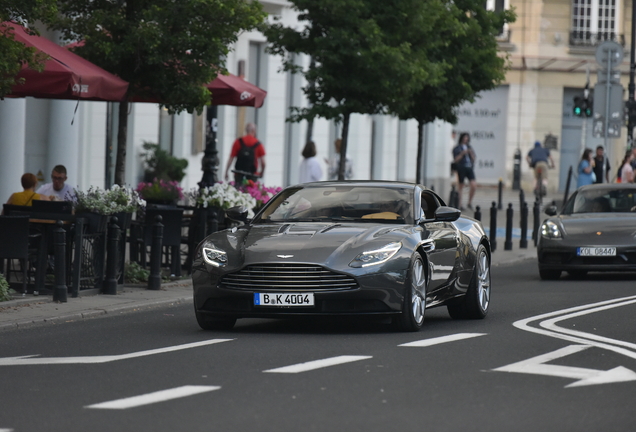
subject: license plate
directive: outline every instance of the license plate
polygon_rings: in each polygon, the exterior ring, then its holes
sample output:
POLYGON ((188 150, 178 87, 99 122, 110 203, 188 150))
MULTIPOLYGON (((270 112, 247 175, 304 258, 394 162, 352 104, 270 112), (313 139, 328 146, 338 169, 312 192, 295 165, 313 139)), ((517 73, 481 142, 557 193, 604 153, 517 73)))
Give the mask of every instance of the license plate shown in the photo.
POLYGON ((577 249, 577 256, 616 256, 616 247, 581 247, 577 249))
POLYGON ((314 293, 254 293, 254 306, 268 306, 289 307, 310 306, 314 306, 314 293))

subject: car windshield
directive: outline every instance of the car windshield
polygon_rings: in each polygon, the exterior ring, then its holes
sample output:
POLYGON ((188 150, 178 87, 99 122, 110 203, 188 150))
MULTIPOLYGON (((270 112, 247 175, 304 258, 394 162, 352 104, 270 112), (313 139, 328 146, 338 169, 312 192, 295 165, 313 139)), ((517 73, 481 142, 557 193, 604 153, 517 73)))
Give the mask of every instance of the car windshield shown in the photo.
POLYGON ((275 222, 329 221, 348 222, 346 221, 409 224, 414 223, 413 212, 413 188, 334 185, 304 187, 299 186, 286 189, 269 202, 262 212, 255 218, 254 223, 275 222))
POLYGON ((632 212, 636 211, 636 189, 590 189, 578 191, 576 195, 571 198, 564 209, 563 214, 599 213, 620 212, 632 212))

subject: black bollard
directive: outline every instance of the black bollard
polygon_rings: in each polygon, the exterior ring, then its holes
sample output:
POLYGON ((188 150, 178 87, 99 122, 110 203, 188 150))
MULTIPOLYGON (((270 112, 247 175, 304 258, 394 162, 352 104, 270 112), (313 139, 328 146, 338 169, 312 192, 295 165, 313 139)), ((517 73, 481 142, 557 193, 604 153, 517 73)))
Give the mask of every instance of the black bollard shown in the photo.
POLYGON ((481 221, 482 216, 481 211, 481 209, 479 205, 478 204, 475 208, 474 218, 479 221, 481 221))
POLYGON ((62 221, 56 221, 56 228, 54 231, 54 263, 55 267, 54 271, 55 281, 55 288, 53 294, 53 300, 60 302, 67 302, 66 270, 66 231, 64 230, 62 221))
POLYGON ((504 250, 512 250, 512 239, 513 217, 513 207, 512 203, 509 203, 506 214, 506 236, 504 246, 504 250))
POLYGON ((519 193, 519 198, 520 210, 522 209, 525 201, 525 194, 522 188, 519 193))
POLYGON ((503 183, 502 179, 499 179, 498 186, 498 202, 497 207, 500 211, 502 208, 502 197, 503 187, 503 183))
POLYGON ((147 289, 152 290, 159 290, 161 286, 161 262, 163 238, 163 228, 161 215, 157 215, 155 218, 155 222, 153 226, 152 235, 152 241, 150 257, 150 272, 147 289))
POLYGON ((535 201, 533 208, 533 231, 532 236, 535 247, 536 247, 538 239, 538 235, 540 214, 540 207, 541 205, 538 197, 535 201))
POLYGON ((494 200, 490 209, 490 233, 491 251, 495 252, 497 243, 496 239, 497 223, 497 205, 494 200))
POLYGON ((458 193, 455 187, 455 185, 452 185, 449 200, 449 206, 456 208, 459 208, 458 197, 458 193))
POLYGON ((524 201, 521 208, 520 225, 521 231, 520 248, 527 248, 528 244, 527 238, 528 206, 526 202, 524 201))
POLYGON ((207 230, 208 230, 206 235, 209 235, 218 231, 218 226, 217 207, 208 207, 207 210, 207 230))
POLYGON ((117 295, 117 269, 119 262, 119 248, 120 230, 117 217, 112 217, 111 222, 108 227, 107 246, 107 254, 106 277, 103 286, 103 294, 112 295, 117 295))

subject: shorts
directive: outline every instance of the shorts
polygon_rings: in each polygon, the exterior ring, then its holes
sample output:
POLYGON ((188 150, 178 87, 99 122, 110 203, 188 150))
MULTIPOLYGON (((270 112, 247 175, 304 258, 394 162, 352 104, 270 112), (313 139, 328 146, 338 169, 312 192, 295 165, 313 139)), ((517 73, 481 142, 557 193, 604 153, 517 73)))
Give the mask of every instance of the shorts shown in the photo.
POLYGON ((461 166, 457 166, 457 171, 459 179, 459 183, 464 183, 464 182, 466 178, 470 181, 474 181, 475 179, 475 175, 472 167, 461 166))
POLYGON ((535 179, 542 178, 542 180, 547 180, 548 176, 548 166, 547 162, 543 161, 540 161, 535 163, 534 168, 535 179))

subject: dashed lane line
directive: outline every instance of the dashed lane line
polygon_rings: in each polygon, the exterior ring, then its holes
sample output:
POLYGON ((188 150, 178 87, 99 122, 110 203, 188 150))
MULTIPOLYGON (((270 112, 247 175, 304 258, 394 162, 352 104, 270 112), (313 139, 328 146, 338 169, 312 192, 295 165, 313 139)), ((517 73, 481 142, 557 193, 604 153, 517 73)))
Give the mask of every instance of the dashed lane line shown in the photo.
POLYGON ((115 400, 86 406, 85 408, 96 409, 117 409, 122 410, 156 403, 176 399, 193 395, 217 390, 221 388, 220 386, 205 386, 187 385, 174 388, 132 397, 115 400))
POLYGON ((427 339, 401 344, 397 346, 405 347, 426 347, 444 343, 462 340, 487 335, 484 333, 459 333, 457 334, 427 339))
POLYGON ((372 358, 372 356, 365 356, 344 355, 340 356, 334 357, 319 360, 311 361, 263 371, 266 373, 297 373, 304 372, 327 367, 372 358))

